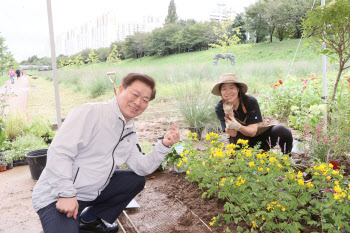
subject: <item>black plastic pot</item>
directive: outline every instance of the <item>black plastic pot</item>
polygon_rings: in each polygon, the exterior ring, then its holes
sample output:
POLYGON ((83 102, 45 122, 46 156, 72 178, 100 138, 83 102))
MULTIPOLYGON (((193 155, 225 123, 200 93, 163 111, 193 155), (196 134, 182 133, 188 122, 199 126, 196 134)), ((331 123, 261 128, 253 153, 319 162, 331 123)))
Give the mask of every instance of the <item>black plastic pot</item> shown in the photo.
POLYGON ((11 163, 7 163, 7 170, 9 170, 13 168, 13 162, 9 162, 11 163))
POLYGON ((34 180, 40 179, 39 178, 42 172, 46 165, 47 157, 47 149, 39 149, 41 150, 37 150, 26 153, 25 156, 27 159, 29 166, 31 175, 34 180))

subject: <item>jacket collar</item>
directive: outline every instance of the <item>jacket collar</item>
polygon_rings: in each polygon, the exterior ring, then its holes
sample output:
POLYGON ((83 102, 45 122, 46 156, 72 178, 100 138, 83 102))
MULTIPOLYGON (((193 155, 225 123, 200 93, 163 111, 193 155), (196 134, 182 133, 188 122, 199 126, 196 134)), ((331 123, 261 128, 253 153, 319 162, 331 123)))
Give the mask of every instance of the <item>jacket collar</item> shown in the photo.
POLYGON ((115 97, 108 101, 109 105, 110 104, 114 114, 115 114, 117 118, 120 118, 124 123, 125 130, 126 129, 132 128, 135 129, 134 119, 132 119, 129 121, 127 123, 121 111, 120 110, 116 97, 115 97))

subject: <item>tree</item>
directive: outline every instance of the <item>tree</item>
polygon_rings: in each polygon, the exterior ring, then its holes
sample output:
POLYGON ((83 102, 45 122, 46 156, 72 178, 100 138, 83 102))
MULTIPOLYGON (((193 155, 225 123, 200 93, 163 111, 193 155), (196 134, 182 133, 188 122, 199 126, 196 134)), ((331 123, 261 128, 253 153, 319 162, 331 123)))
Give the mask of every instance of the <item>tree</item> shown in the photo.
POLYGON ((165 24, 167 24, 176 23, 178 19, 178 17, 176 11, 176 7, 174 1, 175 0, 171 0, 168 8, 168 14, 165 20, 165 24))
POLYGON ((240 42, 239 34, 240 36, 240 30, 239 32, 240 27, 235 27, 237 28, 232 29, 231 24, 232 26, 232 21, 227 20, 226 22, 224 21, 220 21, 217 26, 213 26, 214 35, 216 35, 217 39, 215 44, 210 44, 208 45, 212 47, 219 48, 224 53, 228 53, 228 49, 233 49, 236 44, 240 42))
POLYGON ((115 65, 116 64, 120 63, 121 61, 120 57, 120 53, 118 52, 117 45, 114 45, 112 51, 109 55, 107 59, 107 62, 115 65))
POLYGON ((3 75, 3 71, 7 68, 18 66, 18 64, 13 57, 13 56, 10 51, 9 51, 7 46, 5 44, 5 37, 4 39, 1 35, 0 38, 0 70, 2 75, 3 75))
POLYGON ((330 57, 332 62, 337 61, 339 64, 339 69, 333 91, 332 101, 334 101, 338 85, 342 72, 346 69, 350 67, 350 65, 346 66, 346 64, 350 58, 350 2, 347 0, 339 0, 331 2, 325 6, 317 7, 314 11, 308 12, 307 19, 303 21, 303 28, 305 29, 304 33, 308 43, 314 47, 315 51, 322 53, 330 57), (326 48, 324 50, 322 46, 324 42, 326 48))
POLYGON ((98 57, 94 50, 91 50, 90 54, 89 52, 89 56, 86 61, 87 61, 88 64, 96 64, 100 62, 98 57))
POLYGON ((265 38, 267 34, 268 28, 268 26, 264 18, 264 13, 262 9, 264 8, 264 5, 262 1, 258 1, 258 2, 246 8, 246 19, 248 27, 247 27, 249 32, 255 37, 255 42, 258 43, 264 41, 265 38))
POLYGON ((97 56, 98 54, 99 61, 104 62, 108 59, 107 58, 109 55, 111 51, 108 47, 106 48, 100 48, 96 50, 97 56))
POLYGON ((73 62, 74 62, 74 66, 75 64, 78 68, 79 67, 84 65, 83 58, 81 54, 82 53, 80 53, 76 55, 73 62))
POLYGON ((246 36, 246 31, 245 27, 246 25, 243 17, 243 13, 239 13, 241 14, 237 14, 233 22, 232 27, 232 28, 236 28, 239 27, 239 33, 241 34, 237 35, 243 43, 245 42, 247 37, 246 36))

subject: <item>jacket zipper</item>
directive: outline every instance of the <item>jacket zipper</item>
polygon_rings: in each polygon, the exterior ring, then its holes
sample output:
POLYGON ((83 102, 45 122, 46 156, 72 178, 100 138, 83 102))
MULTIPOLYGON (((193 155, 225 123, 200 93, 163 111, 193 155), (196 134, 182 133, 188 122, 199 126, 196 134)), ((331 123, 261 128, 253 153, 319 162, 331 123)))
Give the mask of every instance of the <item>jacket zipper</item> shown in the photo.
POLYGON ((75 177, 73 183, 74 184, 76 180, 80 167, 78 167, 75 177))
MULTIPOLYGON (((123 136, 124 129, 125 125, 124 121, 120 118, 118 118, 122 121, 123 125, 122 133, 121 134, 118 142, 114 148, 112 154, 112 159, 113 161, 111 170, 109 175, 105 183, 102 187, 105 186, 108 181, 109 180, 114 169, 114 163, 115 165, 114 157, 114 153, 117 147, 122 140, 127 136, 133 133, 134 133, 136 132, 131 132, 123 136)), ((101 191, 99 189, 98 194, 99 196, 101 192, 101 191)))

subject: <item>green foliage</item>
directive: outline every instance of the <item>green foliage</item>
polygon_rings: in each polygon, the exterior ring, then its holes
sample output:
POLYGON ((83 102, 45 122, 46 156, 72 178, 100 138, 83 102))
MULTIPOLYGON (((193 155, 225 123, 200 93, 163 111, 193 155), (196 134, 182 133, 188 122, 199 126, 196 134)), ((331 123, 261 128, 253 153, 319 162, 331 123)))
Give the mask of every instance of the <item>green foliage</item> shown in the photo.
POLYGON ((169 4, 168 10, 168 14, 166 18, 165 19, 165 24, 169 24, 176 23, 178 19, 177 13, 176 12, 176 8, 174 0, 171 0, 169 4))
MULTIPOLYGON (((350 89, 350 77, 344 74, 340 82, 341 87, 340 91, 336 96, 335 101, 326 108, 321 98, 323 89, 323 79, 316 73, 312 73, 303 79, 289 77, 286 79, 279 77, 282 84, 278 82, 271 86, 271 89, 266 92, 260 97, 259 104, 264 115, 272 115, 283 120, 288 120, 290 126, 298 130, 302 131, 304 136, 309 139, 305 144, 304 150, 309 153, 314 160, 326 162, 328 157, 338 158, 346 155, 350 149, 350 145, 346 142, 348 139, 348 133, 350 128, 349 115, 350 110, 348 105, 350 89), (328 120, 328 126, 325 125, 324 116, 327 112, 328 120)), ((331 96, 331 91, 335 81, 332 77, 327 80, 327 92, 331 96)))
POLYGON ((255 148, 248 148, 246 140, 240 140, 235 144, 225 144, 220 142, 220 137, 213 132, 206 135, 206 151, 193 150, 193 137, 190 133, 183 143, 186 148, 180 161, 180 167, 186 168, 186 177, 189 181, 198 183, 198 188, 203 190, 203 198, 217 197, 225 201, 223 212, 211 219, 210 226, 216 226, 223 224, 229 224, 233 221, 237 224, 242 221, 248 225, 251 231, 268 232, 297 232, 305 228, 299 223, 304 222, 304 226, 315 226, 320 231, 336 232, 337 225, 349 231, 348 219, 350 215, 350 201, 348 181, 340 170, 334 170, 332 164, 316 163, 305 171, 312 179, 307 178, 301 171, 294 171, 288 156, 270 152, 265 153, 255 148))
POLYGON ((3 121, 4 120, 0 119, 0 151, 4 151, 6 148, 4 146, 5 141, 6 143, 7 137, 5 131, 6 126, 3 121))
POLYGON ((177 105, 181 112, 188 127, 205 127, 217 121, 217 118, 215 114, 214 107, 218 99, 213 95, 208 95, 209 91, 209 88, 205 86, 201 80, 192 80, 184 83, 178 84, 176 88, 176 99, 177 105))
POLYGON ((92 64, 92 65, 96 64, 100 62, 98 57, 94 50, 90 50, 92 51, 89 53, 89 56, 86 60, 88 64, 92 64))
POLYGON ((44 140, 46 142, 53 139, 55 135, 55 133, 52 129, 51 127, 51 123, 49 119, 42 117, 34 117, 32 120, 32 124, 29 126, 28 131, 29 134, 32 134, 38 137, 42 137, 44 140))
POLYGON ((16 137, 23 135, 24 135, 28 128, 28 124, 26 118, 19 112, 9 112, 4 119, 4 120, 6 127, 5 132, 8 139, 8 140, 12 141, 16 139, 16 137))
POLYGON ((121 62, 121 58, 120 60, 121 54, 119 54, 117 47, 117 45, 114 45, 112 51, 109 55, 107 59, 107 62, 115 65, 121 62))
POLYGON ((233 50, 235 45, 240 42, 240 27, 232 28, 231 26, 233 22, 227 19, 227 21, 220 21, 218 26, 213 26, 214 35, 217 37, 216 44, 210 44, 208 45, 215 48, 219 48, 219 52, 220 50, 224 53, 228 53, 229 50, 233 50))
POLYGON ((332 101, 334 100, 343 70, 350 68, 347 64, 350 58, 350 50, 348 49, 350 46, 350 2, 347 0, 337 0, 329 3, 325 6, 321 6, 308 13, 307 19, 303 21, 303 25, 305 37, 310 45, 314 47, 315 51, 325 54, 331 58, 331 61, 337 61, 339 66, 339 71, 333 89, 332 101), (327 47, 325 50, 323 46, 327 47))
POLYGON ((80 67, 84 65, 83 58, 80 52, 79 54, 75 56, 74 61, 73 61, 75 66, 80 67))
POLYGON ((27 134, 27 135, 17 137, 15 141, 12 142, 12 149, 8 151, 6 151, 6 155, 10 157, 14 160, 20 160, 24 158, 25 154, 31 151, 39 149, 44 149, 48 148, 48 145, 44 142, 43 138, 31 134, 27 134))

